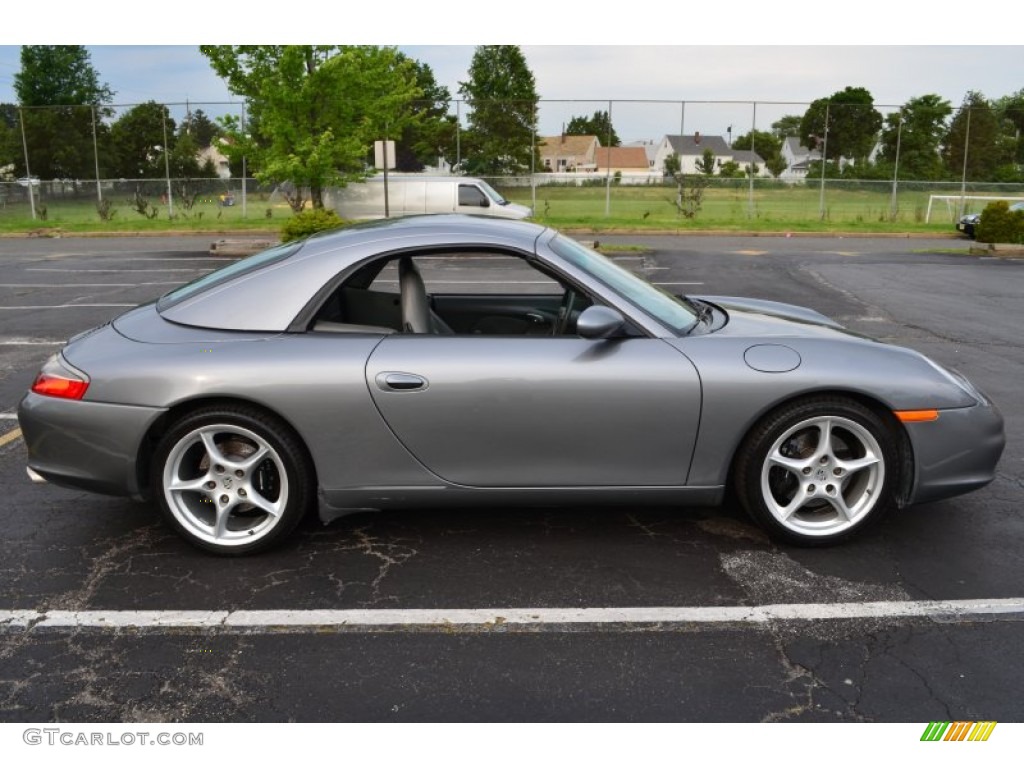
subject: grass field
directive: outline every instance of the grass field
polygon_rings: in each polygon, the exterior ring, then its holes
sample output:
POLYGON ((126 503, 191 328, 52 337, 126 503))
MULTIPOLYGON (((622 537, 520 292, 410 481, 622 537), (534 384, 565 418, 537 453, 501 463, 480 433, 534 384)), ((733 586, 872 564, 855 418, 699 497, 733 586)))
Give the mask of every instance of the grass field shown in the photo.
MULTIPOLYGON (((895 215, 891 212, 891 190, 827 190, 825 198, 825 216, 820 215, 820 191, 803 186, 754 188, 752 208, 749 188, 713 188, 705 190, 701 210, 690 220, 678 214, 674 202, 676 190, 670 187, 612 187, 609 194, 601 187, 538 187, 536 191, 536 219, 557 227, 567 228, 590 225, 596 228, 694 230, 829 232, 833 231, 946 233, 952 231, 952 223, 944 210, 935 210, 930 224, 924 222, 928 192, 907 192, 899 195, 895 215)), ((514 188, 502 190, 504 194, 516 202, 531 205, 533 197, 529 189, 514 188)))
MULTIPOLYGON (((820 190, 812 186, 755 185, 752 208, 748 186, 742 181, 729 186, 705 189, 702 207, 694 218, 685 218, 675 210, 676 188, 668 186, 596 186, 537 186, 535 220, 563 229, 648 231, 861 232, 952 233, 952 221, 944 206, 933 210, 931 224, 924 223, 929 191, 900 190, 895 212, 891 212, 891 186, 887 183, 826 189, 824 218, 820 212, 820 190)), ((173 220, 166 205, 154 196, 149 218, 136 212, 127 199, 108 196, 113 213, 109 221, 102 221, 93 198, 44 196, 45 218, 32 219, 25 195, 0 201, 0 233, 59 233, 176 231, 189 232, 279 231, 292 212, 280 198, 262 191, 249 194, 244 214, 239 193, 234 206, 221 206, 214 195, 198 199, 190 211, 177 203, 173 220)), ((505 196, 518 203, 534 205, 534 194, 528 186, 504 187, 492 180, 505 196)))

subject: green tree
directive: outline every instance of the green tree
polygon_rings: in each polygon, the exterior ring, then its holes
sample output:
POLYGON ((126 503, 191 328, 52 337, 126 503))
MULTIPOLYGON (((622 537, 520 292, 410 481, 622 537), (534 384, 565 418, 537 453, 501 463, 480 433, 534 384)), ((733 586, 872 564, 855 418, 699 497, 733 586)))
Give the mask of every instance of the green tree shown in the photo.
POLYGON ((1024 165, 1024 88, 1012 94, 996 100, 994 105, 1006 128, 1008 135, 1012 135, 1015 147, 1014 154, 1014 162, 1024 165))
POLYGON ((110 129, 110 144, 112 155, 112 174, 116 177, 131 179, 158 178, 165 176, 164 150, 165 142, 173 148, 175 124, 166 106, 152 100, 130 108, 113 123, 110 129))
POLYGON ((706 176, 712 175, 715 170, 715 153, 709 148, 705 148, 700 159, 695 161, 695 167, 698 172, 706 176))
POLYGON ((207 178, 216 177, 216 169, 210 160, 200 163, 198 157, 200 150, 203 149, 191 135, 186 133, 177 137, 172 143, 169 161, 170 172, 172 177, 182 179, 207 178))
POLYGON ((766 161, 765 165, 769 172, 776 178, 787 169, 788 165, 787 160, 780 154, 766 161))
POLYGON ((742 135, 736 138, 732 145, 733 149, 749 150, 754 151, 765 161, 765 165, 772 174, 777 177, 787 166, 781 154, 782 140, 775 133, 755 130, 742 135))
POLYGON ((219 137, 221 132, 219 126, 207 116, 203 110, 199 108, 186 114, 179 126, 178 133, 180 137, 187 135, 191 137, 198 149, 204 149, 210 146, 215 139, 219 137))
POLYGON ((949 102, 934 94, 928 94, 908 100, 898 111, 887 116, 881 134, 881 159, 892 165, 897 161, 897 144, 899 149, 898 170, 900 178, 927 180, 937 180, 943 178, 944 170, 938 149, 947 129, 946 120, 953 111, 949 102))
POLYGON ((438 84, 430 65, 410 59, 415 72, 415 81, 420 94, 410 106, 410 119, 396 140, 395 158, 397 171, 417 172, 441 158, 449 158, 454 162, 456 143, 457 125, 455 116, 449 114, 451 95, 447 87, 438 84))
POLYGON ((571 118, 565 130, 566 135, 596 136, 603 146, 610 146, 617 147, 621 145, 621 141, 614 129, 607 111, 596 110, 590 118, 583 116, 575 116, 571 118))
POLYGON ((681 159, 678 153, 673 152, 666 157, 663 164, 663 174, 667 177, 674 177, 681 173, 681 159))
MULTIPOLYGON (((106 84, 101 84, 88 52, 83 46, 22 46, 20 57, 21 69, 14 76, 14 89, 24 112, 26 138, 32 174, 44 178, 69 178, 92 177, 95 171, 95 159, 93 149, 93 112, 95 107, 97 140, 105 139, 105 129, 102 119, 110 113, 103 107, 111 102, 114 94, 106 84)), ((24 168, 21 159, 19 171, 24 168)))
POLYGON ((801 133, 800 127, 803 117, 799 115, 786 115, 771 124, 771 133, 781 141, 788 137, 799 137, 801 133))
POLYGON ((217 74, 225 79, 231 91, 247 99, 249 122, 243 127, 232 115, 223 119, 232 141, 228 153, 250 157, 258 180, 270 183, 290 182, 281 188, 294 212, 302 211, 308 198, 314 208, 322 208, 324 188, 366 177, 365 157, 374 140, 399 135, 410 117, 410 103, 419 96, 413 64, 394 49, 371 46, 199 46, 217 74))
POLYGON ((1012 139, 1002 132, 999 118, 991 103, 980 92, 969 91, 953 118, 943 140, 942 158, 949 173, 959 178, 964 170, 964 160, 966 151, 966 178, 977 181, 993 181, 999 168, 1012 160, 1012 139))
POLYGON ((482 175, 500 175, 526 172, 539 165, 539 155, 534 141, 538 96, 533 75, 519 46, 486 45, 476 47, 469 69, 469 80, 460 84, 459 92, 465 99, 470 111, 464 165, 469 172, 482 175))
POLYGON ((743 176, 743 172, 740 167, 739 163, 733 160, 729 160, 722 164, 719 171, 719 175, 724 178, 738 178, 743 176))
POLYGON ((841 157, 853 160, 859 165, 863 164, 873 147, 882 124, 882 116, 873 106, 873 98, 869 91, 863 88, 849 86, 827 98, 815 100, 804 115, 800 125, 800 138, 805 146, 814 147, 820 138, 823 145, 827 130, 826 160, 837 161, 841 157))
POLYGON ((6 168, 10 166, 9 173, 14 178, 14 172, 18 165, 18 156, 21 150, 20 135, 17 107, 11 104, 0 104, 0 168, 6 168))

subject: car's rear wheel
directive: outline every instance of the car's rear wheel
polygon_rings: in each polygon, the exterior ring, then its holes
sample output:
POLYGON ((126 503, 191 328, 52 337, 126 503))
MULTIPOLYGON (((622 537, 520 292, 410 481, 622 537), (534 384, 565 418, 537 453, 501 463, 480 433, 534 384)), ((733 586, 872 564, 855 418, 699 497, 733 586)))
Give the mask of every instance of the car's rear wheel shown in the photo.
POLYGON ((235 555, 257 552, 275 546, 290 533, 308 508, 313 483, 308 459, 296 435, 281 421, 256 409, 243 406, 202 408, 178 420, 159 441, 154 456, 151 483, 165 518, 185 538, 198 547, 218 554, 235 555))
POLYGON ((892 503, 898 468, 897 451, 890 429, 872 410, 851 399, 839 397, 802 399, 769 413, 755 428, 741 448, 735 471, 736 490, 746 511, 778 540, 805 545, 827 545, 847 538, 881 516, 892 503))

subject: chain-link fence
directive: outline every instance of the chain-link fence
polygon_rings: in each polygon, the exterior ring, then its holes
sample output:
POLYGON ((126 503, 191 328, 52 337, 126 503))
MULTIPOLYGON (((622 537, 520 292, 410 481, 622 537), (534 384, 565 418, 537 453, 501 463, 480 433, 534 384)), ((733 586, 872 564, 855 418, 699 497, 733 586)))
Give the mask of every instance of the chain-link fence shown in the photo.
MULTIPOLYGON (((780 134, 823 105, 789 102, 586 100, 539 101, 532 131, 510 140, 528 144, 524 160, 496 175, 486 172, 473 140, 475 127, 469 106, 457 100, 450 103, 450 130, 439 135, 436 151, 420 152, 416 163, 429 173, 468 173, 483 177, 511 200, 531 206, 536 217, 563 226, 602 218, 619 225, 678 225, 688 221, 717 226, 757 221, 797 227, 804 221, 855 225, 949 223, 966 210, 980 210, 989 199, 1024 199, 1024 151, 1012 121, 989 108, 967 107, 923 116, 900 106, 826 103, 809 125, 818 126, 807 140, 780 134), (563 132, 574 119, 604 114, 608 132, 586 141, 563 132)), ((242 106, 232 103, 153 105, 148 124, 126 125, 128 117, 141 119, 133 105, 101 107, 8 108, 4 116, 8 135, 0 165, 0 219, 48 221, 110 220, 128 224, 149 219, 252 220, 289 216, 292 212, 279 186, 259 182, 214 149, 204 149, 205 178, 177 174, 174 134, 201 109, 214 118, 228 114, 244 120, 242 106), (109 171, 130 149, 133 159, 126 172, 143 178, 109 178, 109 171)))

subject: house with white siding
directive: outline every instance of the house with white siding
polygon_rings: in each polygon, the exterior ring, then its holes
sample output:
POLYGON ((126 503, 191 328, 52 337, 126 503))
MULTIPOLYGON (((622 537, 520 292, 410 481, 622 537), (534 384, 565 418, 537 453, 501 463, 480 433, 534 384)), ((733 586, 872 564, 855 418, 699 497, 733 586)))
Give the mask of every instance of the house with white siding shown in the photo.
POLYGON ((696 132, 692 135, 665 135, 654 152, 654 170, 663 171, 666 159, 674 153, 680 157, 680 171, 684 174, 693 174, 700 173, 696 163, 703 158, 706 151, 710 149, 715 158, 715 175, 724 163, 732 161, 738 163, 742 171, 752 163, 757 166, 757 175, 770 175, 765 167, 765 161, 755 152, 748 150, 733 150, 722 136, 706 136, 696 132))

